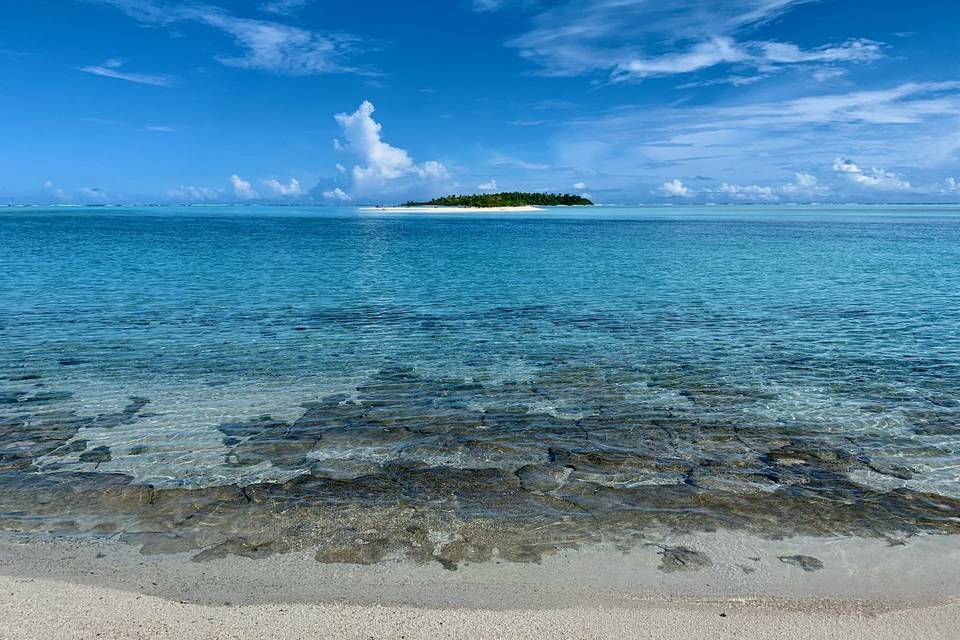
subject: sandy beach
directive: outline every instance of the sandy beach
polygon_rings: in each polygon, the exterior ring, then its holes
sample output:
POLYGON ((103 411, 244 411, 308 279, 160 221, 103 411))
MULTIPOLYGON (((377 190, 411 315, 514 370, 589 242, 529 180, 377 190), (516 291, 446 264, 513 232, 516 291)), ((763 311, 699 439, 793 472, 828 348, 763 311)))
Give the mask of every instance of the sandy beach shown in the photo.
POLYGON ((363 638, 650 638, 715 638, 765 639, 802 638, 811 640, 833 638, 883 640, 922 638, 929 640, 954 638, 960 605, 953 604, 880 612, 834 609, 827 605, 811 604, 790 608, 762 603, 726 602, 680 602, 640 603, 630 608, 590 606, 541 610, 426 609, 410 606, 380 606, 339 603, 212 606, 184 603, 106 588, 84 586, 53 580, 0 577, 0 637, 21 639, 130 638, 363 638))
POLYGON ((308 638, 633 638, 954 638, 960 615, 959 585, 960 551, 953 536, 926 536, 897 541, 844 538, 767 540, 726 532, 653 540, 644 548, 625 553, 605 548, 558 554, 537 564, 492 562, 468 565, 456 571, 398 560, 368 565, 321 564, 309 554, 284 554, 256 560, 234 556, 207 562, 192 561, 186 555, 141 555, 135 546, 106 541, 22 538, 6 533, 0 541, 0 638, 308 638), (705 563, 670 553, 680 548, 704 555, 705 563))

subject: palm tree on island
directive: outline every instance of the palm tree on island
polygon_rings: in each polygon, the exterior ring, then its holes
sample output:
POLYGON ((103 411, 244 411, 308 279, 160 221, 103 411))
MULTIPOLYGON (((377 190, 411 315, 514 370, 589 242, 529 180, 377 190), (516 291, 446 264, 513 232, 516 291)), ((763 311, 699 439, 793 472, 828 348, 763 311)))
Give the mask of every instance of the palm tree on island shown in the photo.
POLYGON ((453 195, 445 196, 422 202, 411 201, 402 205, 407 207, 418 206, 492 207, 547 206, 578 206, 593 205, 593 202, 586 198, 570 194, 531 193, 526 192, 504 192, 491 194, 453 195))

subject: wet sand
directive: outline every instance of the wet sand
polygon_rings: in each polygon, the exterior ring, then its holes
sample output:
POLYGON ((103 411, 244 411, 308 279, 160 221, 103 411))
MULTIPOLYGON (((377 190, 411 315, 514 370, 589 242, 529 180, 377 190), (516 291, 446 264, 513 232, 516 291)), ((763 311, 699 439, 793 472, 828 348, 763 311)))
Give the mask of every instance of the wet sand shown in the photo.
POLYGON ((767 540, 732 531, 678 536, 651 536, 648 544, 625 553, 609 548, 562 552, 537 563, 490 562, 465 564, 453 572, 436 563, 413 563, 399 558, 369 565, 323 564, 307 553, 281 554, 258 560, 233 556, 199 563, 185 554, 142 555, 136 546, 105 540, 84 541, 0 535, 0 638, 276 637, 375 638, 608 638, 631 637, 656 638, 954 638, 960 616, 960 540, 955 536, 919 536, 905 539, 805 538, 767 540))

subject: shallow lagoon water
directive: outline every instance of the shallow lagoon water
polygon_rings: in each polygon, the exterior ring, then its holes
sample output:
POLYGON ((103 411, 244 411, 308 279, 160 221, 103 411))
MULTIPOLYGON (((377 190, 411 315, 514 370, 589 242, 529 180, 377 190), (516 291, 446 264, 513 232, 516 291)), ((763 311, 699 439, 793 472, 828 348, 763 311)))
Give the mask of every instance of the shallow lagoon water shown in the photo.
POLYGON ((627 546, 653 527, 678 530, 745 529, 764 535, 884 535, 960 532, 960 209, 953 207, 590 208, 523 214, 422 215, 295 207, 189 208, 0 209, 0 525, 12 529, 82 535, 118 535, 151 551, 195 550, 203 557, 317 548, 320 560, 372 562, 395 553, 446 564, 497 557, 531 561, 552 550, 603 540, 627 546))

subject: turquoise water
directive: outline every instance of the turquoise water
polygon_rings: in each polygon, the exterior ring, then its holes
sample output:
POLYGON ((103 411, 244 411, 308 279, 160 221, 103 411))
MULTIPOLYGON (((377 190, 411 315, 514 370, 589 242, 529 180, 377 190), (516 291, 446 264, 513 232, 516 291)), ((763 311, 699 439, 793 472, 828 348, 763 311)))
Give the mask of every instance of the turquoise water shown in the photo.
POLYGON ((725 526, 824 532, 954 530, 960 522, 960 210, 956 207, 597 208, 525 214, 418 215, 320 207, 0 209, 0 511, 8 528, 137 532, 151 516, 137 490, 208 500, 226 487, 247 488, 245 510, 258 489, 273 519, 247 536, 288 540, 303 534, 304 522, 332 517, 326 509, 424 509, 423 518, 453 518, 460 528, 503 516, 518 536, 543 519, 564 519, 593 534, 656 524, 697 527, 725 526), (104 482, 125 492, 121 503, 107 502, 104 482))

